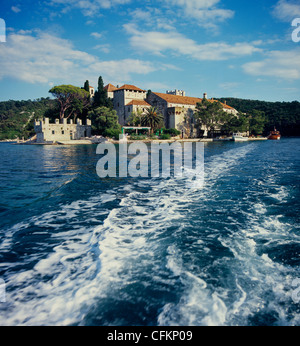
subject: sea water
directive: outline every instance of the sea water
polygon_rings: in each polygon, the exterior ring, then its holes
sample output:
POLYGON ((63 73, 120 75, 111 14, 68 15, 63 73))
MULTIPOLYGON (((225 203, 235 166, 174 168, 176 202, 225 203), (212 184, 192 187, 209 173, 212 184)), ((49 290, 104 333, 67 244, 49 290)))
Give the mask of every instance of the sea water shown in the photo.
POLYGON ((300 325, 299 269, 300 259, 299 201, 300 138, 284 139, 280 141, 263 141, 239 143, 229 142, 205 143, 205 175, 204 184, 191 179, 188 175, 178 178, 98 178, 95 165, 99 159, 94 145, 58 146, 38 146, 0 143, 0 277, 5 296, 0 303, 0 325, 69 325, 136 326, 277 325, 300 325))

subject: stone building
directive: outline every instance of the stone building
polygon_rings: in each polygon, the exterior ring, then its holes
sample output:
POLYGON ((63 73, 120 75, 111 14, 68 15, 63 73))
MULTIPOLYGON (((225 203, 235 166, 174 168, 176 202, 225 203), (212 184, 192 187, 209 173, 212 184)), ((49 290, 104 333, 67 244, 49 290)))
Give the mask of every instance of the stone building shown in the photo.
POLYGON ((120 125, 125 125, 132 111, 137 111, 135 110, 140 109, 144 112, 146 108, 150 108, 151 106, 146 100, 146 91, 139 88, 133 85, 126 84, 113 91, 113 106, 117 113, 120 125))
POLYGON ((170 94, 180 96, 186 96, 185 92, 184 90, 180 90, 176 89, 174 90, 170 90, 172 91, 168 90, 167 89, 166 94, 170 94))
MULTIPOLYGON (((111 84, 109 84, 105 87, 108 92, 108 96, 113 99, 113 106, 117 113, 119 122, 122 126, 126 124, 131 113, 139 111, 143 114, 146 110, 152 106, 156 107, 160 113, 164 116, 165 126, 167 128, 175 128, 181 131, 183 137, 194 137, 205 136, 209 133, 206 128, 199 129, 195 127, 193 115, 197 104, 198 103, 205 99, 210 102, 219 102, 213 99, 208 99, 206 93, 203 94, 203 98, 193 97, 187 97, 184 90, 169 90, 164 93, 160 93, 152 92, 148 93, 144 90, 132 85, 125 84, 119 88, 117 88, 111 84)), ((227 102, 221 104, 225 112, 235 115, 239 112, 225 103, 227 102)))
POLYGON ((94 87, 90 86, 89 87, 90 98, 93 98, 95 93, 95 91, 94 87))
MULTIPOLYGON (((151 92, 147 98, 147 102, 158 109, 160 113, 164 116, 165 124, 166 128, 175 128, 181 132, 183 137, 192 137, 207 136, 207 128, 197 129, 194 125, 194 119, 193 115, 196 108, 197 103, 203 102, 201 98, 184 96, 168 93, 157 93, 151 92)), ((225 112, 236 115, 238 112, 233 108, 222 102, 223 109, 225 112)), ((217 102, 217 100, 211 99, 207 99, 207 94, 203 93, 203 98, 210 102, 217 102)))
POLYGON ((59 119, 55 119, 55 123, 50 123, 49 118, 45 118, 40 121, 35 121, 34 126, 36 134, 36 142, 39 143, 63 141, 78 140, 87 137, 91 137, 91 120, 87 119, 86 123, 87 124, 83 125, 81 120, 77 119, 76 125, 72 120, 65 119, 65 117, 61 123, 59 119))
POLYGON ((109 83, 109 84, 104 87, 104 89, 108 90, 107 91, 107 95, 109 99, 110 98, 113 99, 114 97, 114 91, 118 89, 118 88, 113 85, 109 83))

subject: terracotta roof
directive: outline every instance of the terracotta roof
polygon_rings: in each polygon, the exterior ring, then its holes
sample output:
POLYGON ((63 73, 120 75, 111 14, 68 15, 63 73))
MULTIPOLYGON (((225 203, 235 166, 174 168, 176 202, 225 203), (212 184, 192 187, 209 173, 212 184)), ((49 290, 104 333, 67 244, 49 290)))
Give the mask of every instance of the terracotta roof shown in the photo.
POLYGON ((158 93, 153 93, 163 99, 169 103, 173 103, 191 105, 195 105, 203 100, 200 98, 191 97, 174 95, 170 94, 158 93))
MULTIPOLYGON (((158 93, 153 93, 163 99, 169 103, 179 104, 190 105, 194 105, 194 106, 198 103, 202 102, 203 99, 201 98, 191 97, 175 95, 170 94, 158 93)), ((230 109, 234 109, 234 108, 226 104, 221 103, 224 109, 225 108, 230 109)), ((219 101, 211 99, 207 99, 207 101, 212 102, 219 102, 219 101)))
POLYGON ((109 83, 109 84, 104 87, 104 89, 105 89, 109 92, 113 92, 113 91, 118 89, 113 85, 109 83))
POLYGON ((221 103, 223 106, 223 108, 231 109, 235 109, 234 108, 226 104, 222 103, 221 103))
POLYGON ((143 90, 133 85, 125 84, 124 85, 117 89, 115 90, 126 90, 141 91, 145 92, 145 90, 143 90))
POLYGON ((145 101, 143 100, 133 100, 126 105, 126 106, 130 105, 134 105, 147 106, 151 107, 151 105, 145 101))

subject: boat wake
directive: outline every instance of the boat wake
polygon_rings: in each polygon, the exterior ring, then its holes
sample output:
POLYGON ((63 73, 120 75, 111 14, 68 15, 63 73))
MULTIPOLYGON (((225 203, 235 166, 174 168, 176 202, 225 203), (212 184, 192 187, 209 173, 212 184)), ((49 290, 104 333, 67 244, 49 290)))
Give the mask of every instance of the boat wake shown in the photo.
MULTIPOLYGON (((234 177, 237 166, 255 150, 255 144, 248 144, 210 157, 205 164, 205 180, 191 180, 188 174, 179 179, 130 179, 123 184, 86 200, 79 200, 60 206, 57 210, 30 218, 6 230, 1 246, 7 258, 0 267, 6 273, 7 301, 1 308, 0 321, 1 325, 143 325, 147 324, 172 325, 243 325, 272 313, 278 316, 278 321, 286 324, 299 322, 292 307, 288 313, 284 304, 290 301, 291 293, 283 282, 295 275, 295 269, 278 262, 259 245, 269 239, 270 243, 280 245, 290 241, 288 222, 268 217, 268 207, 262 198, 250 207, 247 199, 236 202, 224 194, 227 190, 226 179, 234 177), (37 250, 17 261, 11 262, 7 259, 17 245, 21 246, 27 237, 32 240, 31 249, 37 250)), ((292 241, 299 242, 296 232, 292 241)))

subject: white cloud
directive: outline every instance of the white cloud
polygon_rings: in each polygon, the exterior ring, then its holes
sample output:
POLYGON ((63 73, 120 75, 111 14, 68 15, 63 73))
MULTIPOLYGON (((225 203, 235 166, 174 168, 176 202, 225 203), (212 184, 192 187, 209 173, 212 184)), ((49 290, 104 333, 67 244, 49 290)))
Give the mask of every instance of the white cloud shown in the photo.
POLYGON ((94 16, 99 14, 102 9, 108 9, 115 6, 129 3, 132 0, 51 0, 49 5, 55 5, 62 6, 63 8, 63 12, 70 11, 68 10, 75 9, 80 9, 85 16, 94 16))
POLYGON ((106 71, 109 75, 109 79, 118 80, 122 80, 126 81, 131 80, 131 74, 141 74, 146 75, 161 68, 157 67, 151 62, 144 61, 136 59, 125 59, 123 60, 99 61, 91 66, 92 70, 96 75, 100 71, 106 71))
POLYGON ((222 42, 216 42, 203 44, 199 44, 193 40, 188 38, 181 34, 175 31, 165 32, 152 31, 148 32, 143 32, 139 30, 132 24, 126 24, 124 27, 128 34, 132 34, 129 40, 132 47, 138 51, 142 51, 162 56, 165 52, 170 51, 176 54, 187 56, 197 60, 225 60, 234 57, 246 56, 262 50, 257 48, 252 44, 245 42, 230 44, 222 42))
POLYGON ((175 6, 181 7, 186 18, 191 19, 195 21, 196 19, 197 24, 205 27, 214 29, 218 26, 216 24, 224 21, 233 17, 234 15, 234 11, 227 9, 223 9, 218 6, 221 0, 167 0, 168 3, 175 6))
POLYGON ((288 51, 271 51, 266 53, 266 57, 264 60, 252 62, 243 65, 244 71, 248 74, 256 76, 265 76, 283 79, 290 80, 296 80, 300 79, 300 58, 299 60, 300 53, 300 49, 295 49, 288 51))
POLYGON ((300 5, 299 0, 281 0, 279 1, 278 1, 273 10, 273 15, 279 19, 283 21, 290 22, 295 18, 300 16, 300 5))
POLYGON ((102 37, 102 34, 97 32, 92 32, 90 35, 96 39, 98 39, 102 37))
POLYGON ((160 69, 164 69, 164 66, 158 66, 150 62, 137 59, 130 59, 102 61, 97 57, 82 51, 74 49, 70 41, 46 33, 40 32, 35 35, 23 34, 10 34, 7 38, 7 42, 0 51, 0 79, 7 77, 31 83, 72 83, 76 85, 87 79, 96 79, 101 73, 106 80, 117 79, 130 80, 132 74, 147 74, 160 69))
POLYGON ((108 44, 99 44, 101 45, 97 45, 93 47, 93 49, 99 50, 104 53, 109 53, 110 51, 110 45, 108 44))
POLYGON ((17 13, 21 12, 21 10, 19 6, 12 6, 11 9, 13 12, 17 13))
POLYGON ((129 12, 132 18, 132 23, 136 23, 140 22, 145 28, 145 26, 154 27, 158 29, 170 30, 174 29, 174 26, 175 20, 174 16, 166 15, 162 10, 155 7, 146 7, 142 9, 138 8, 134 10, 129 12))

